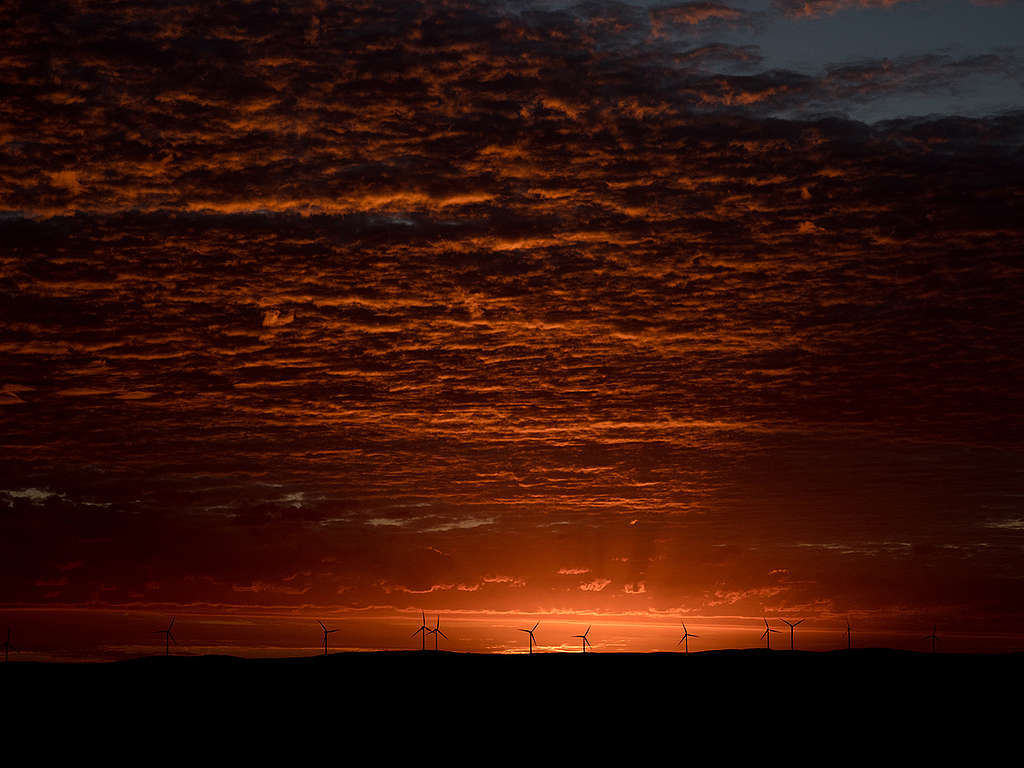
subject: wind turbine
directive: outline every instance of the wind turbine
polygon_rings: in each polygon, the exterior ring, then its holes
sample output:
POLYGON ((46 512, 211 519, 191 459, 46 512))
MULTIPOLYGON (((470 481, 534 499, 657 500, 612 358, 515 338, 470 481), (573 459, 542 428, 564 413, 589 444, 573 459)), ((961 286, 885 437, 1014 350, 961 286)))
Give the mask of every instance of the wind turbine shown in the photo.
POLYGON ((935 651, 935 645, 938 638, 936 633, 937 625, 933 625, 933 629, 932 633, 923 639, 931 639, 931 651, 934 655, 935 651))
POLYGON ((169 646, 171 642, 177 644, 171 630, 172 630, 175 619, 173 616, 167 629, 154 632, 156 634, 165 634, 165 656, 169 656, 169 646))
POLYGON ((779 619, 790 627, 791 633, 791 650, 795 650, 795 641, 794 637, 795 633, 794 631, 796 626, 797 626, 805 621, 805 619, 801 619, 793 623, 791 623, 784 619, 779 619))
POLYGON ((425 650, 425 637, 432 631, 425 623, 425 613, 421 612, 421 627, 416 630, 412 635, 412 637, 422 633, 421 640, 421 650, 425 650))
POLYGON ((323 639, 324 655, 328 655, 328 635, 339 630, 336 629, 328 630, 320 620, 317 620, 321 627, 323 631, 324 635, 323 639))
POLYGON ((688 652, 688 638, 690 637, 699 638, 699 636, 689 633, 684 623, 682 623, 684 634, 676 645, 684 644, 684 649, 687 654, 688 652))
POLYGON ((435 652, 438 651, 438 635, 442 636, 448 639, 446 635, 439 628, 439 617, 438 615, 435 628, 429 631, 434 634, 435 640, 435 652))
POLYGON ((852 649, 852 627, 851 629, 848 619, 847 624, 846 632, 848 644, 848 650, 852 649))
POLYGON ((532 655, 532 651, 533 645, 535 641, 534 633, 539 625, 539 620, 532 629, 519 629, 529 635, 529 654, 532 655))
POLYGON ((10 640, 11 632, 9 627, 7 633, 7 638, 3 645, 4 651, 4 663, 6 664, 8 660, 8 655, 10 650, 16 650, 11 644, 10 640))
POLYGON ((573 637, 582 639, 582 646, 583 652, 585 655, 588 644, 592 649, 592 643, 591 645, 586 635, 589 633, 591 627, 589 625, 586 632, 581 635, 574 635, 573 637))
POLYGON ((766 628, 760 639, 766 639, 766 648, 770 650, 770 633, 779 633, 781 631, 770 628, 766 619, 763 617, 766 628))

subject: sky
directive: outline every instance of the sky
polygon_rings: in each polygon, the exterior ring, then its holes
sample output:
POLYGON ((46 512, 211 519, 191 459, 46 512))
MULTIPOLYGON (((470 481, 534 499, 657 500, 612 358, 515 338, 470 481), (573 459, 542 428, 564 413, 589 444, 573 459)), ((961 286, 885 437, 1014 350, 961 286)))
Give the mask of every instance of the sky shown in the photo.
POLYGON ((685 621, 695 650, 759 646, 765 622, 802 619, 796 646, 818 651, 845 646, 848 621, 855 643, 925 650, 934 625, 943 651, 1024 650, 1024 151, 1024 4, 951 0, 777 0, 773 2, 184 2, 0 1, 0 449, 0 619, 22 659, 112 659, 163 652, 162 630, 174 615, 178 652, 292 655, 318 652, 321 620, 333 627, 332 649, 417 648, 421 611, 442 624, 451 651, 520 652, 535 621, 542 650, 578 650, 573 636, 590 625, 594 651, 674 649, 685 621))

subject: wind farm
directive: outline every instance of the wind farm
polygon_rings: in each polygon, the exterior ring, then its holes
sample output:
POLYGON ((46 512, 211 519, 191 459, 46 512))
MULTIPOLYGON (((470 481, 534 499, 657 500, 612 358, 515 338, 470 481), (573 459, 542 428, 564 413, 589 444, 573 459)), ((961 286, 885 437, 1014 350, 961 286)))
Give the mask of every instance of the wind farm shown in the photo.
POLYGON ((170 647, 171 643, 178 645, 172 633, 172 631, 176 617, 172 617, 167 629, 155 631, 155 634, 160 634, 164 635, 165 643, 165 656, 170 656, 170 647))
POLYGON ((421 611, 421 625, 412 635, 413 638, 420 635, 421 643, 421 650, 426 651, 426 637, 433 631, 427 626, 426 622, 425 613, 421 611))
POLYGON ((534 634, 538 627, 540 622, 539 621, 530 629, 519 629, 519 631, 528 634, 529 639, 528 646, 528 651, 529 655, 533 655, 533 649, 535 641, 535 634, 534 634))
POLYGON ((334 633, 338 631, 337 629, 329 629, 318 619, 317 621, 321 628, 323 633, 323 652, 325 656, 328 655, 328 639, 329 635, 334 633))
POLYGON ((584 654, 587 652, 587 649, 590 644, 588 637, 590 631, 592 627, 588 626, 586 631, 582 634, 574 635, 573 637, 581 640, 581 649, 584 654))
POLYGON ((440 629, 440 616, 438 615, 436 619, 435 627, 430 630, 430 633, 433 634, 435 647, 434 648, 435 652, 439 651, 438 650, 438 636, 444 637, 448 641, 448 637, 440 629))
MULTIPOLYGON (((328 651, 323 641, 336 632, 358 642, 361 620, 324 614, 323 619, 296 619, 297 634, 307 636, 313 620, 322 637, 320 646, 308 645, 278 657, 247 656, 232 644, 191 646, 194 636, 217 625, 188 616, 189 648, 169 655, 169 634, 135 658, 98 663, 38 661, 36 646, 46 633, 19 623, 18 655, 2 666, 0 681, 9 695, 31 700, 42 692, 93 691, 106 710, 115 712, 150 689, 168 691, 158 705, 174 711, 196 706, 196 699, 221 702, 228 722, 257 706, 272 712, 279 702, 299 700, 358 724, 367 733, 382 732, 388 722, 410 723, 420 716, 418 709, 396 712, 398 696, 425 706, 428 724, 443 714, 470 723, 521 712, 540 719, 539 728, 550 728, 552 721, 544 716, 544 701, 571 693, 579 704, 599 705, 605 716, 628 720, 645 706, 685 686, 687 702, 699 700, 702 705, 687 714, 689 722, 707 734, 722 734, 749 715, 738 702, 746 692, 804 687, 817 691, 812 714, 853 722, 867 709, 906 718, 905 708, 895 709, 910 691, 916 700, 939 695, 960 695, 982 702, 982 712, 994 685, 1024 672, 1024 653, 933 653, 920 649, 920 630, 905 634, 907 649, 876 647, 846 648, 835 621, 801 620, 802 645, 816 650, 779 650, 767 647, 765 630, 798 623, 781 617, 762 617, 724 631, 721 623, 695 617, 657 624, 661 647, 633 650, 612 623, 596 617, 582 629, 573 616, 511 617, 499 622, 436 613, 432 625, 421 609, 419 625, 411 637, 402 622, 392 623, 390 649, 328 651), (492 637, 497 644, 490 652, 475 651, 474 636, 492 637), (699 639, 700 649, 690 649, 687 641, 699 639), (336 685, 344 693, 328 695, 336 685)), ((582 728, 591 722, 585 705, 558 716, 558 722, 582 728)), ((176 620, 160 632, 169 633, 180 626, 176 620)))
POLYGON ((690 638, 698 638, 701 636, 689 633, 685 623, 682 622, 683 634, 677 644, 677 646, 681 644, 684 648, 684 653, 689 653, 688 642, 690 638))
POLYGON ((766 649, 771 650, 771 634, 781 632, 770 627, 766 618, 763 617, 765 629, 761 636, 761 637, 765 642, 766 649))
POLYGON ((31 621, 30 615, 12 615, 9 627, 19 626, 20 638, 12 630, 5 644, 10 662, 118 661, 153 655, 187 657, 222 655, 259 658, 293 658, 337 653, 334 638, 343 633, 345 653, 372 652, 477 655, 650 654, 675 653, 681 654, 739 652, 756 649, 773 654, 852 652, 857 648, 952 654, 1002 654, 1024 650, 1011 636, 992 635, 989 643, 977 631, 966 628, 939 637, 936 624, 928 634, 910 624, 899 630, 876 624, 857 613, 858 634, 853 631, 854 620, 772 614, 741 620, 689 615, 669 620, 586 615, 584 624, 577 623, 578 614, 530 616, 527 623, 520 617, 496 617, 436 611, 428 618, 426 609, 416 609, 389 620, 324 612, 320 616, 237 620, 211 612, 181 616, 167 617, 163 629, 144 628, 159 641, 117 644, 118 639, 131 639, 132 631, 117 627, 129 616, 123 612, 112 614, 109 626, 95 625, 93 638, 75 654, 51 654, 63 636, 63 630, 31 621), (273 638, 270 653, 263 652, 248 639, 254 635, 273 638), (187 626, 189 646, 180 646, 180 627, 187 626), (319 644, 310 645, 309 625, 316 626, 319 644), (415 630, 409 633, 409 618, 415 616, 415 630), (790 634, 788 644, 773 635, 790 634))
POLYGON ((797 620, 796 622, 790 622, 784 618, 780 620, 787 625, 790 629, 791 641, 790 650, 795 650, 795 629, 799 624, 803 623, 804 619, 797 620))
MULTIPOLYGON (((991 694, 999 680, 1013 679, 1024 671, 1024 654, 961 654, 870 648, 798 651, 757 648, 690 650, 672 648, 644 653, 590 647, 589 640, 599 628, 560 634, 546 624, 545 641, 553 647, 504 653, 477 653, 455 650, 340 651, 324 655, 321 649, 301 657, 249 658, 226 654, 152 656, 105 663, 45 663, 11 660, 0 671, 6 696, 29 702, 46 690, 49 695, 87 689, 107 713, 121 711, 150 688, 166 691, 158 706, 174 712, 219 701, 218 718, 227 723, 256 708, 265 713, 294 700, 334 714, 370 733, 387 733, 388 723, 435 722, 442 715, 463 723, 489 722, 492 728, 511 714, 527 713, 543 731, 552 728, 551 702, 572 695, 576 705, 557 715, 557 723, 581 728, 595 721, 588 710, 599 706, 604 716, 616 722, 637 717, 645 706, 671 696, 683 685, 687 700, 701 703, 686 718, 705 735, 726 733, 753 717, 743 700, 744 694, 804 687, 816 691, 811 717, 826 717, 838 723, 855 723, 864 710, 884 718, 932 717, 925 707, 896 706, 910 694, 915 702, 933 696, 961 696, 980 703, 972 715, 994 706, 991 694), (427 708, 400 706, 401 696, 427 708), (585 647, 587 662, 577 661, 585 647)), ((760 724, 788 721, 789 706, 757 715, 760 724)), ((443 630, 457 650, 461 627, 450 623, 443 630)), ((750 632, 751 645, 759 640, 756 630, 750 632)))

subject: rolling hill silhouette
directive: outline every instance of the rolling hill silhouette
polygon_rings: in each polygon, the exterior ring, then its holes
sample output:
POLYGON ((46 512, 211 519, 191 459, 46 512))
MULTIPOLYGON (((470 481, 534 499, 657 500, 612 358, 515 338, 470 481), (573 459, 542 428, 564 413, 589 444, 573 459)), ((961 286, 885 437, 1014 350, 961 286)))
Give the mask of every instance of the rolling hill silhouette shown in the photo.
POLYGON ((214 738, 219 744, 299 737, 317 740, 315 750, 326 750, 334 743, 320 734, 355 739, 416 758, 419 742, 449 741, 466 755, 545 747, 565 757, 584 751, 599 758, 612 750, 625 759, 646 745, 684 737, 721 750, 749 750, 760 744, 799 742, 804 748, 834 750, 889 739, 888 758, 916 757, 922 749, 940 751, 948 738, 986 735, 981 746, 993 744, 992 737, 1017 733, 1016 709, 1001 702, 1024 672, 1024 654, 979 655, 922 653, 882 649, 818 652, 748 649, 677 653, 602 653, 491 655, 422 651, 338 653, 286 659, 256 659, 227 656, 157 656, 110 663, 51 664, 15 661, 0 668, 0 681, 10 712, 23 719, 69 717, 85 732, 152 740, 214 738))

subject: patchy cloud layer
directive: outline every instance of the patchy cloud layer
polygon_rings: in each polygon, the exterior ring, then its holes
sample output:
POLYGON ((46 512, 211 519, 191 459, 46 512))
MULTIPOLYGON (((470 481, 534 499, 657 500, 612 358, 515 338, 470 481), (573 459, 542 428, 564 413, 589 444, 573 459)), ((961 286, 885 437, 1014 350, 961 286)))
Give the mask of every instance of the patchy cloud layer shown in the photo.
POLYGON ((7 603, 419 605, 496 610, 700 611, 728 615, 797 610, 824 616, 852 610, 958 614, 1023 630, 1020 539, 1024 211, 1021 113, 860 123, 832 114, 857 101, 1016 74, 1014 51, 960 57, 942 53, 834 65, 816 74, 761 69, 758 47, 715 40, 716 31, 763 23, 763 13, 711 3, 492 9, 490 4, 143 5, 81 2, 8 8, 13 44, 0 59, 0 324, 0 600, 7 603))

